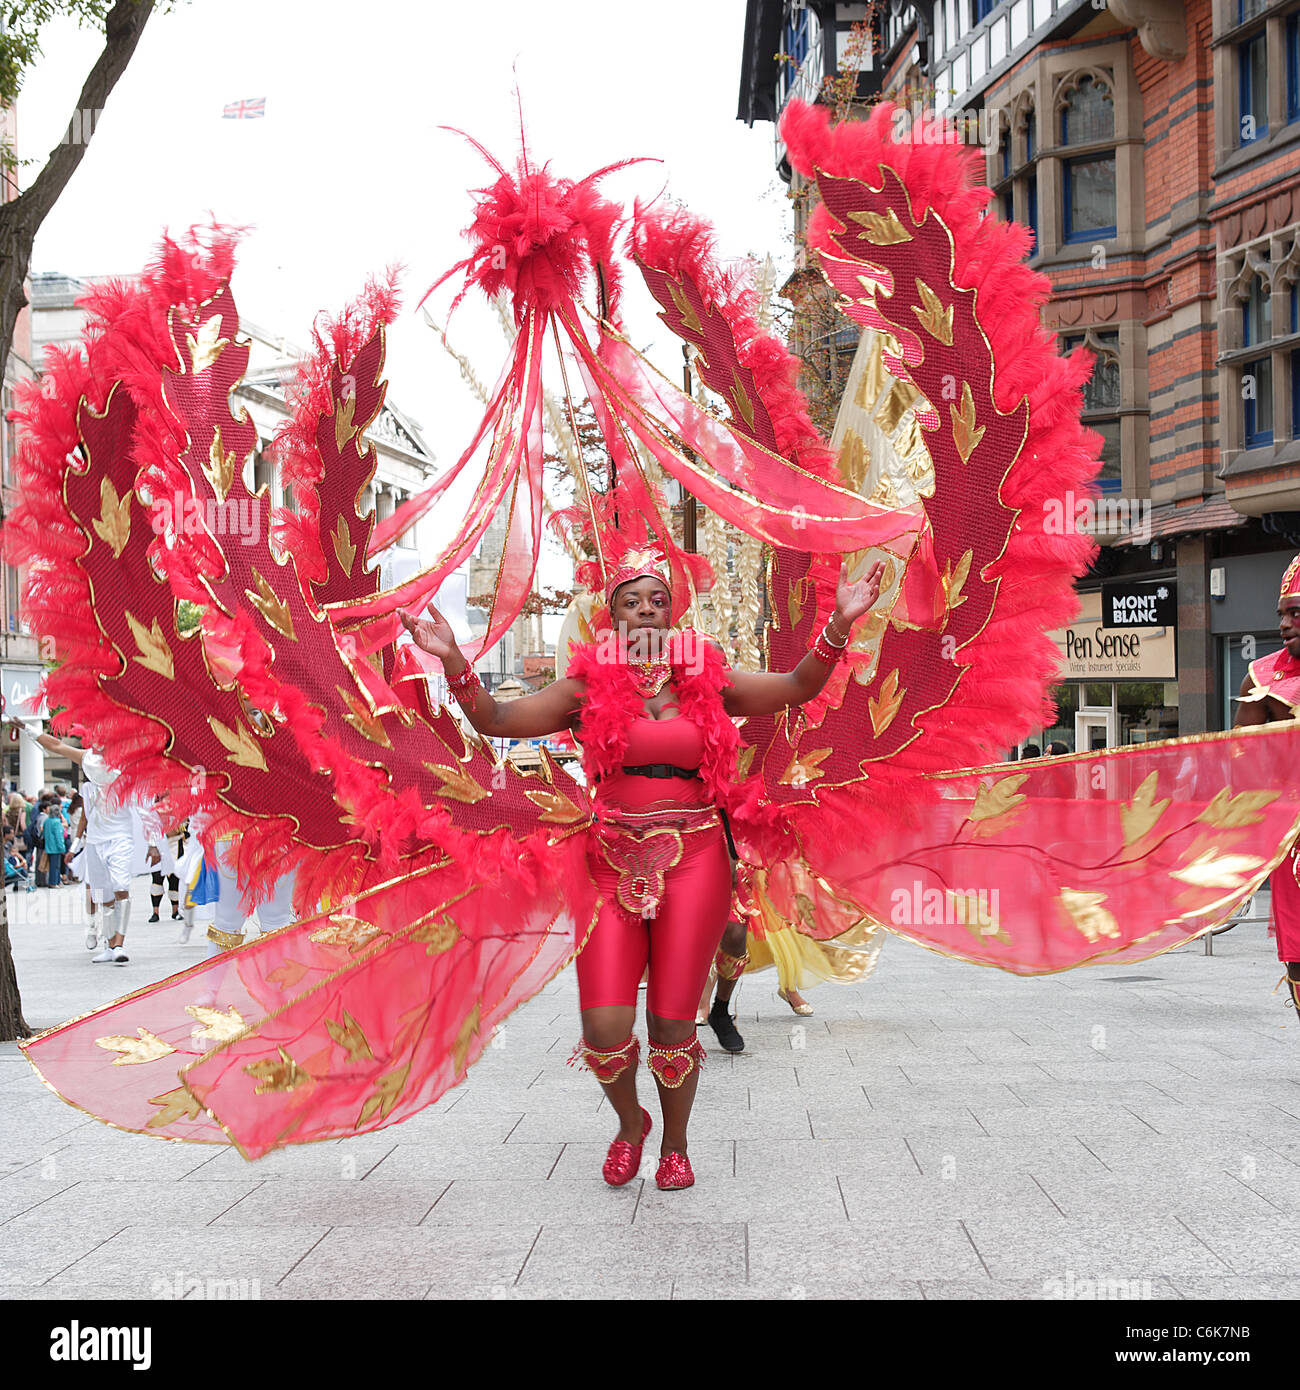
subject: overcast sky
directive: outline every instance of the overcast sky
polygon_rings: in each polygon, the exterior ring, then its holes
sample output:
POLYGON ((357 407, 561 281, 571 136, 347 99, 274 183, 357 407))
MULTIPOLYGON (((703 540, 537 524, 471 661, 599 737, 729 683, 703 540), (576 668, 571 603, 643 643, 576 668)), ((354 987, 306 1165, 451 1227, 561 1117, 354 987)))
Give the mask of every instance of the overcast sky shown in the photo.
MULTIPOLYGON (((621 5, 602 0, 504 0, 484 5, 378 0, 346 4, 328 0, 193 0, 152 18, 137 52, 112 96, 81 167, 37 238, 32 269, 82 275, 136 272, 165 226, 176 230, 209 217, 250 226, 233 287, 244 317, 303 344, 319 310, 336 310, 390 262, 405 265, 403 322, 390 339, 388 371, 393 402, 418 420, 441 465, 451 464, 468 441, 479 409, 413 307, 427 287, 464 253, 470 189, 490 181, 488 167, 464 140, 437 127, 459 126, 511 165, 518 151, 517 81, 530 155, 572 178, 631 155, 659 158, 607 178, 604 192, 621 202, 666 192, 716 223, 726 255, 772 254, 787 267, 789 206, 774 172, 772 126, 746 127, 736 119, 745 0, 657 0, 651 5, 621 5), (222 120, 225 103, 265 96, 264 120, 222 120)), ((20 156, 42 157, 58 140, 100 46, 93 33, 60 21, 46 32, 44 62, 28 78, 18 107, 20 156)), ((491 312, 465 302, 450 329, 490 385, 503 361, 504 343, 491 312)), ((628 311, 634 340, 649 343, 657 323, 628 311)), ((662 365, 677 376, 679 350, 659 331, 662 365)), ((452 294, 442 291, 435 305, 444 316, 452 294)))

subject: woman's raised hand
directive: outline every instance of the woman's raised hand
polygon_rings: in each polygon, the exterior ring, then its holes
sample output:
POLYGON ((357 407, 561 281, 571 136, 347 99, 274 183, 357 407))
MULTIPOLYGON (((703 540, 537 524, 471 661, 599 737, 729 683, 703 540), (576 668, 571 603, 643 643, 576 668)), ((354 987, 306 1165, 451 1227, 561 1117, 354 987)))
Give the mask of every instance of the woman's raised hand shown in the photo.
POLYGON ((836 604, 839 615, 850 625, 869 611, 878 598, 884 573, 884 564, 881 560, 874 563, 863 578, 855 583, 850 583, 848 577, 848 562, 846 558, 842 565, 837 587, 836 604))
POLYGON ((410 634, 416 646, 443 661, 457 648, 453 631, 449 623, 430 601, 426 611, 432 616, 428 618, 416 618, 407 610, 397 609, 398 616, 410 634))

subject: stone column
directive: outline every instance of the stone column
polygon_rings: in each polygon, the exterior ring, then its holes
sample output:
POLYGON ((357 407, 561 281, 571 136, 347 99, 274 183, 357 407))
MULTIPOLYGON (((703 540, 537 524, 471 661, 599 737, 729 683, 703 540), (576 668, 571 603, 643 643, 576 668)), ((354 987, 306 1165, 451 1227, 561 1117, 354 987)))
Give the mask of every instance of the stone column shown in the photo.
MULTIPOLYGON (((45 759, 44 750, 29 738, 19 737, 19 767, 18 790, 34 797, 45 783, 45 759)), ((43 731, 41 725, 37 723, 27 725, 35 735, 43 731)))

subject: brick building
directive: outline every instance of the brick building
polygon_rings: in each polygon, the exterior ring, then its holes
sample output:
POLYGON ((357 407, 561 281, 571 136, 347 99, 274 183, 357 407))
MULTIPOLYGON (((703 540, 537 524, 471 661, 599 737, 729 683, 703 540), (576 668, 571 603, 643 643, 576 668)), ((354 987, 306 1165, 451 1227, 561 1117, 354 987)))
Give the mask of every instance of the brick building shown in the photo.
MULTIPOLYGON (((984 149, 993 215, 1016 219, 1035 233, 1032 264, 1053 282, 1044 318, 1067 350, 1081 343, 1098 356, 1086 397, 1087 421, 1104 439, 1101 501, 1087 515, 1103 547, 1094 571, 1080 584, 1085 616, 1069 638, 1058 728, 1043 733, 1072 747, 1111 745, 1226 727, 1247 658, 1276 648, 1276 581, 1300 542, 1300 8, 1295 0, 969 0, 879 6, 874 71, 862 91, 944 110, 984 149), (1176 626, 1141 632, 1142 657, 1123 671, 1076 657, 1096 635, 1105 589, 1176 594, 1176 626)), ((811 8, 829 23, 842 8, 751 0, 747 27, 796 22, 811 8)), ((747 52, 741 118, 765 115, 746 86, 758 69, 747 52)), ((772 85, 771 115, 779 116, 781 83, 772 85)))

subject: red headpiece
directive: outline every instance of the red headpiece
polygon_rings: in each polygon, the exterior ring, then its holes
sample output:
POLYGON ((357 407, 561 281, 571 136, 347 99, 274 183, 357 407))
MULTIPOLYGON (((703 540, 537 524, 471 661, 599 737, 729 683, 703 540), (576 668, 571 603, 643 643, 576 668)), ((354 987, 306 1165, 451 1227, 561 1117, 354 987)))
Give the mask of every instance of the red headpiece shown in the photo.
POLYGON ((668 568, 664 555, 656 549, 647 547, 627 550, 618 565, 609 577, 606 588, 606 602, 611 604, 615 591, 622 585, 640 577, 655 577, 671 592, 671 584, 668 574, 668 568))
POLYGON ((1280 593, 1280 598, 1284 600, 1287 596, 1300 594, 1300 555, 1297 555, 1290 563, 1282 578, 1280 593))

